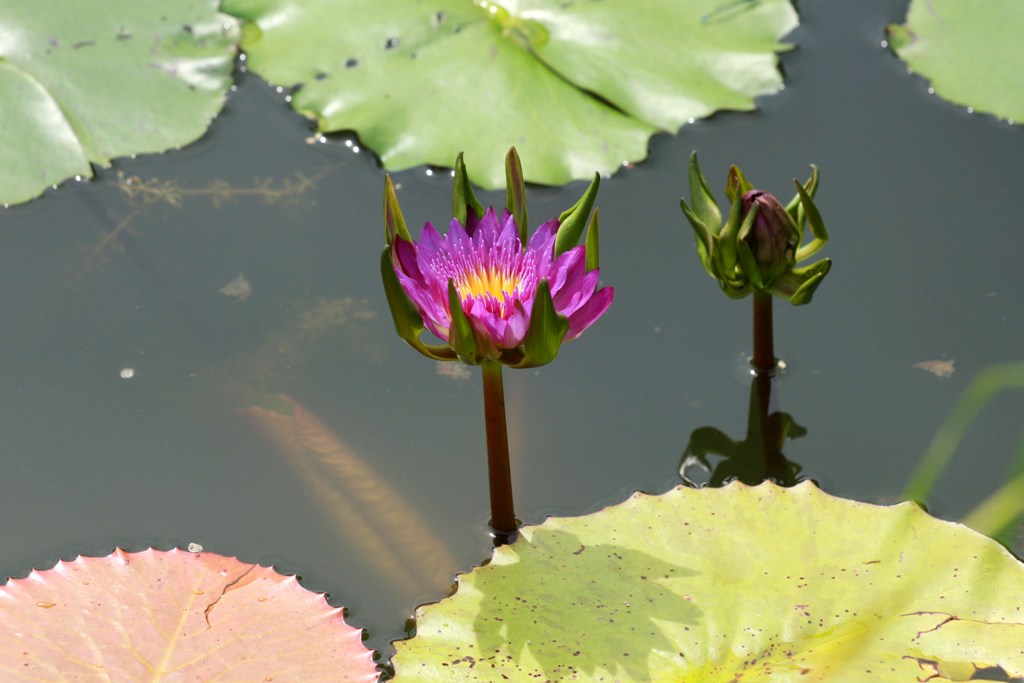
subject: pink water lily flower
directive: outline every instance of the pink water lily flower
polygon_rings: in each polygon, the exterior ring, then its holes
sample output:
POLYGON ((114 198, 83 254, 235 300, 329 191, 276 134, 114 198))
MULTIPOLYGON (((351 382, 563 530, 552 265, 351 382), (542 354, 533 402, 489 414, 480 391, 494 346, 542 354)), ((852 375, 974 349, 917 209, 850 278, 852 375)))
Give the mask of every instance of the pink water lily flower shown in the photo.
POLYGON ((385 177, 384 222, 386 245, 380 256, 381 277, 396 332, 407 343, 428 358, 439 361, 459 361, 481 368, 492 528, 496 544, 510 543, 519 525, 513 503, 502 367, 533 368, 553 361, 564 341, 576 338, 609 308, 615 291, 609 287, 599 289, 599 218, 594 203, 601 178, 598 173, 578 201, 556 218, 543 224, 529 237, 524 175, 517 151, 512 147, 506 155, 506 210, 500 219, 493 208, 485 209, 475 197, 461 153, 457 156, 453 171, 452 220, 444 237, 428 222, 417 242, 408 230, 391 179, 385 177), (429 344, 420 337, 427 328, 445 344, 429 344))
POLYGON ((578 245, 555 257, 555 242, 559 220, 550 220, 536 229, 524 250, 515 220, 506 210, 500 218, 492 207, 477 222, 472 215, 466 227, 453 218, 448 233, 442 237, 429 222, 425 225, 419 241, 414 243, 396 235, 392 245, 392 263, 399 282, 420 315, 426 328, 439 338, 451 344, 452 316, 449 306, 449 281, 453 285, 480 349, 488 358, 499 359, 505 350, 515 349, 522 344, 531 327, 531 317, 541 282, 546 280, 555 313, 568 320, 564 341, 576 338, 602 315, 612 303, 613 287, 598 288, 599 269, 587 270, 585 246, 578 245))

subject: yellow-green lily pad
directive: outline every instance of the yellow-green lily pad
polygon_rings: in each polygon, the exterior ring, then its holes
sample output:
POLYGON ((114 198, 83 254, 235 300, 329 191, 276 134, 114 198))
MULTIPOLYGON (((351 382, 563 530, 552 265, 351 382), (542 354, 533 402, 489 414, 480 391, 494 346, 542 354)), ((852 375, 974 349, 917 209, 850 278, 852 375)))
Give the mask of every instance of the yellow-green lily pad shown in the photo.
POLYGON ((1024 120, 1024 51, 1021 37, 1024 33, 1024 2, 1012 0, 912 0, 905 24, 893 24, 887 27, 890 46, 917 73, 930 80, 936 94, 955 103, 1011 120, 1024 120))
POLYGON ((831 497, 808 482, 787 490, 768 483, 753 488, 736 483, 721 489, 675 489, 663 495, 636 494, 625 502, 588 516, 550 519, 540 525, 524 527, 513 545, 497 548, 489 564, 461 576, 454 596, 416 610, 416 636, 396 644, 394 683, 445 681, 598 681, 641 682, 814 681, 861 683, 865 681, 968 680, 979 668, 999 666, 1012 676, 1024 675, 1024 566, 999 544, 962 526, 932 518, 912 503, 883 507, 831 497))
POLYGON ((529 163, 526 180, 553 185, 615 171, 623 162, 644 159, 649 137, 659 130, 675 132, 684 122, 723 109, 753 110, 755 97, 777 91, 782 81, 776 65, 780 38, 797 25, 797 15, 787 0, 644 0, 518 0, 514 2, 463 0, 363 2, 348 0, 225 0, 223 9, 247 21, 242 42, 251 69, 276 85, 300 87, 291 100, 296 110, 316 120, 321 132, 355 130, 364 144, 378 154, 386 168, 396 170, 422 164, 447 165, 464 150, 473 181, 490 188, 504 186, 503 155, 513 145, 529 163))
POLYGON ((92 164, 107 167, 113 157, 166 150, 198 140, 222 105, 232 81, 232 69, 239 33, 237 20, 218 12, 218 0, 106 0, 90 3, 72 0, 0 2, 0 203, 19 203, 35 197, 52 185, 74 176, 92 177, 92 164))

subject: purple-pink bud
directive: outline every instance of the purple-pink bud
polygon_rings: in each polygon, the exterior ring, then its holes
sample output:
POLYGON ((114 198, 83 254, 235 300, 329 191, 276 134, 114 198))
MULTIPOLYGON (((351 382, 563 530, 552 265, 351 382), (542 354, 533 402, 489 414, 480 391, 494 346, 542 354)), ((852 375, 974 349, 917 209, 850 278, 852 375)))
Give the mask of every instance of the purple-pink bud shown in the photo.
POLYGON ((795 265, 795 254, 800 236, 797 226, 783 205, 770 193, 755 189, 744 194, 742 198, 742 207, 745 218, 755 205, 758 212, 753 224, 748 232, 740 235, 750 249, 761 270, 762 278, 766 286, 777 277, 795 265))

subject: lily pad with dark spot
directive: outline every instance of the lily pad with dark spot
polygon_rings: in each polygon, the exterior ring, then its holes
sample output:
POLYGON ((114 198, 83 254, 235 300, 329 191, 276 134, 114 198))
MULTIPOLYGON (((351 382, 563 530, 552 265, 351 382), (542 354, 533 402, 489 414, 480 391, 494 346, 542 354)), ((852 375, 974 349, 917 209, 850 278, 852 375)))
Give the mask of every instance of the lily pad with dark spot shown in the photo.
POLYGON ((794 487, 732 485, 719 489, 678 488, 662 495, 636 494, 623 503, 584 517, 549 519, 541 525, 524 527, 514 544, 497 549, 490 563, 461 576, 454 596, 416 610, 416 636, 396 643, 394 683, 457 681, 618 681, 622 683, 698 681, 824 681, 842 683, 968 680, 978 668, 999 666, 1012 676, 1024 675, 1024 566, 997 543, 962 526, 934 519, 912 503, 883 507, 832 497, 807 482, 794 487))

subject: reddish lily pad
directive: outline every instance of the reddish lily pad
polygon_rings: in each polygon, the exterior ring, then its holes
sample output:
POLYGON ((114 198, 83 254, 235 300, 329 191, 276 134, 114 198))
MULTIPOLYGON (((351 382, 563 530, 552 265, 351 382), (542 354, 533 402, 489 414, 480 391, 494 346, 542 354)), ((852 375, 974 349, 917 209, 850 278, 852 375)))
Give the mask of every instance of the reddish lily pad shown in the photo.
POLYGON ((323 595, 304 590, 293 576, 278 575, 273 569, 206 552, 144 550, 134 554, 118 549, 104 558, 81 557, 0 585, 0 680, 9 683, 34 681, 141 682, 173 681, 336 682, 369 683, 378 679, 371 653, 361 642, 361 631, 344 623, 342 609, 329 606, 323 595))

